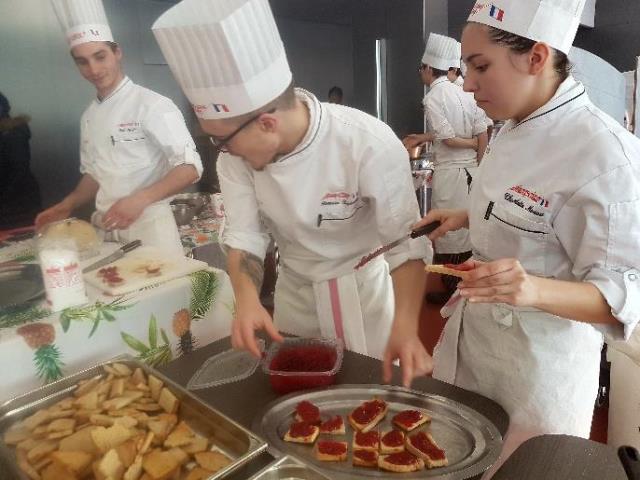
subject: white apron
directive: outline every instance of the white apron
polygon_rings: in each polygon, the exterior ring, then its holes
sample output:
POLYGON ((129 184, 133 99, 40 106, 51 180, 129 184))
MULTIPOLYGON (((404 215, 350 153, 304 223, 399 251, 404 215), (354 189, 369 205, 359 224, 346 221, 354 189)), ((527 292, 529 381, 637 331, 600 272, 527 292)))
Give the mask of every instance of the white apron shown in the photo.
MULTIPOLYGON (((629 280, 638 270, 639 236, 627 233, 636 228, 640 195, 638 142, 594 108, 587 98, 581 85, 569 78, 560 88, 552 100, 519 125, 509 122, 488 150, 474 180, 469 211, 470 234, 475 260, 490 261, 505 258, 517 258, 529 274, 571 281, 588 281, 599 287, 621 324, 610 330, 628 336, 638 322, 638 286, 629 280)), ((502 304, 470 304, 456 294, 441 312, 448 320, 440 340, 434 351, 434 377, 489 397, 504 407, 511 419, 501 459, 487 477, 526 439, 542 434, 565 434, 588 438, 598 386, 600 358, 605 327, 573 321, 530 308, 514 307, 502 304)))
MULTIPOLYGON (((468 177, 467 173, 473 177, 477 168, 470 166, 465 168, 442 166, 436 165, 433 175, 432 186, 432 209, 468 209, 470 191, 469 193, 468 177)), ((471 251, 471 245, 468 229, 461 229, 456 231, 450 232, 435 241, 435 249, 438 254, 453 254, 471 251)))
POLYGON ((274 301, 275 307, 274 314, 275 324, 280 331, 306 337, 340 338, 344 343, 346 349, 375 358, 382 359, 393 321, 394 305, 393 287, 387 262, 379 258, 356 272, 320 282, 312 282, 303 278, 286 268, 280 269, 276 287, 274 301))

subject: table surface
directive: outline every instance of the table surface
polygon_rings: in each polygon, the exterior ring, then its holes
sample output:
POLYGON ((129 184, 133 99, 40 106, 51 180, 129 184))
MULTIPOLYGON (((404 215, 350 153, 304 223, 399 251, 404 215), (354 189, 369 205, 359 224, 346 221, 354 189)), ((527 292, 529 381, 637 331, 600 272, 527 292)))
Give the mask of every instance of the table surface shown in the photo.
MULTIPOLYGON (((241 381, 193 392, 207 403, 250 430, 255 417, 271 402, 280 397, 271 388, 267 377, 259 368, 250 378, 241 381)), ((420 378, 415 381, 412 387, 417 390, 445 396, 473 408, 491 420, 503 435, 508 427, 508 417, 505 411, 495 402, 479 395, 430 378, 420 378)), ((381 362, 375 359, 351 352, 345 351, 343 365, 336 379, 336 384, 381 384, 381 362)), ((193 352, 160 368, 163 373, 184 387, 191 377, 207 358, 231 347, 230 338, 225 338, 193 352)), ((261 468, 273 458, 268 455, 264 455, 255 462, 228 478, 238 480, 261 468)), ((395 367, 394 382, 399 384, 399 368, 395 367)))
POLYGON ((494 476, 492 480, 571 480, 575 479, 588 480, 629 480, 619 460, 615 449, 607 445, 581 438, 563 435, 543 435, 529 440, 522 444, 505 463, 494 476))
MULTIPOLYGON (((583 480, 628 480, 614 450, 609 446, 574 437, 564 436, 544 436, 531 439, 520 447, 493 478, 497 480, 567 480, 579 478, 583 480)), ((267 376, 259 369, 246 380, 193 392, 207 403, 235 420, 251 430, 255 416, 279 396, 271 390, 267 376)), ((473 408, 491 420, 503 435, 508 427, 508 415, 498 404, 487 398, 431 378, 420 378, 413 382, 412 389, 444 396, 473 408)), ((336 379, 336 384, 381 384, 381 364, 378 360, 351 352, 346 351, 342 368, 336 379)), ((186 385, 190 378, 207 358, 231 347, 229 338, 224 338, 159 368, 168 376, 181 385, 186 385)), ((274 459, 268 454, 264 454, 255 461, 229 477, 234 480, 247 478, 274 459)), ((394 383, 399 382, 399 368, 395 368, 394 383)))

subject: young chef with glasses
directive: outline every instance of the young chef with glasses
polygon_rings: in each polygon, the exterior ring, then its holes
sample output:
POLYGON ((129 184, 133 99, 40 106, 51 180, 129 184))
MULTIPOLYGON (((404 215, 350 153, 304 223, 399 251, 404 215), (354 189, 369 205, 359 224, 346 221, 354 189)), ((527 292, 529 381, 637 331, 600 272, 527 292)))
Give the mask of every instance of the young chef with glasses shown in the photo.
POLYGON ((391 361, 400 358, 404 383, 431 370, 431 360, 417 336, 418 319, 425 282, 423 259, 431 257, 429 242, 421 238, 404 243, 355 272, 354 268, 360 257, 379 246, 406 234, 419 216, 406 150, 389 127, 363 112, 339 105, 320 103, 312 93, 293 88, 290 67, 267 0, 194 0, 178 3, 158 19, 152 29, 174 74, 194 108, 203 129, 222 153, 218 160, 218 174, 224 198, 227 221, 222 241, 228 250, 228 268, 237 302, 232 332, 233 345, 260 355, 253 332, 264 329, 275 340, 281 340, 279 330, 307 337, 342 337, 348 349, 385 360, 385 376, 390 379, 391 361), (280 266, 275 295, 275 325, 259 299, 263 260, 269 241, 269 232, 274 236, 280 252, 280 266))
POLYGON ((434 377, 490 397, 502 405, 511 416, 502 460, 529 437, 549 433, 589 437, 598 384, 603 332, 628 339, 640 319, 640 141, 591 103, 583 86, 570 75, 567 57, 578 27, 585 0, 530 0, 525 7, 520 0, 495 0, 491 3, 476 2, 462 36, 463 59, 467 68, 464 87, 493 119, 509 119, 486 153, 474 179, 468 210, 432 210, 423 221, 439 220, 444 223, 431 237, 468 226, 474 255, 467 265, 475 267, 458 287, 460 291, 443 310, 451 314, 434 355, 434 377))
POLYGON ((57 204, 42 212, 36 219, 36 227, 69 217, 74 209, 95 199, 97 212, 93 220, 107 230, 113 231, 117 240, 126 241, 140 239, 146 245, 152 245, 182 255, 179 233, 167 199, 198 180, 202 172, 201 162, 181 113, 171 100, 132 82, 122 71, 122 50, 113 40, 101 0, 52 0, 53 6, 66 35, 72 57, 82 76, 96 87, 97 97, 84 112, 81 119, 80 169, 83 176, 74 191, 57 204))

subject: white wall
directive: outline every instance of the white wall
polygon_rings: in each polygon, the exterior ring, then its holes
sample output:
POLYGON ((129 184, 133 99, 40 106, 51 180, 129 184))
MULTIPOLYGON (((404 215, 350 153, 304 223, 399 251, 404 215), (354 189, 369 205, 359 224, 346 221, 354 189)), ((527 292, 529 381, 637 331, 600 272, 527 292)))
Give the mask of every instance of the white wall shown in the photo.
POLYGON ((345 103, 349 104, 353 98, 353 51, 352 28, 348 26, 300 21, 281 18, 276 20, 285 47, 296 85, 305 88, 313 93, 322 101, 327 101, 328 90, 335 84, 343 89, 345 103))

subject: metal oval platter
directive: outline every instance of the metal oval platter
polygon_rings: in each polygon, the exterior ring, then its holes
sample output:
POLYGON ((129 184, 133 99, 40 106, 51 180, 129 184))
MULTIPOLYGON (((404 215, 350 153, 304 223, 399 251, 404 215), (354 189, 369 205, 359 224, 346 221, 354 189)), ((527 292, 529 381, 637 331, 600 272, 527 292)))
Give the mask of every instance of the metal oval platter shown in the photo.
POLYGON ((484 472, 498 459, 502 446, 502 436, 494 424, 478 412, 464 405, 443 397, 391 386, 371 385, 343 385, 329 388, 288 395, 270 404, 254 421, 254 431, 267 441, 271 450, 277 454, 290 454, 319 469, 333 479, 362 479, 386 477, 396 477, 404 479, 435 479, 462 480, 476 476, 484 472), (376 427, 380 432, 392 429, 391 418, 398 412, 409 409, 419 409, 432 416, 432 421, 411 432, 426 431, 432 434, 439 446, 445 450, 449 463, 446 467, 428 469, 412 473, 394 473, 353 466, 351 456, 353 430, 347 420, 347 416, 364 401, 370 400, 375 396, 387 402, 388 410, 385 418, 376 427), (347 430, 345 435, 322 435, 318 438, 349 442, 349 456, 345 462, 323 462, 315 459, 312 446, 285 442, 283 438, 293 420, 296 405, 305 399, 319 407, 323 420, 336 415, 342 415, 347 430))

